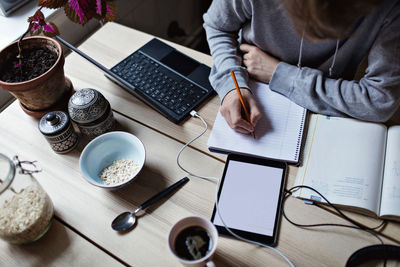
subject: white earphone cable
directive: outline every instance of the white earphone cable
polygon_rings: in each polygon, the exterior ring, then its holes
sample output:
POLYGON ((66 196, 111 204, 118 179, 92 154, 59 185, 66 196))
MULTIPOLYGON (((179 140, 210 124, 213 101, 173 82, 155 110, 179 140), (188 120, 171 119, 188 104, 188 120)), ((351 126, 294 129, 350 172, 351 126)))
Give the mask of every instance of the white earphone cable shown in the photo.
POLYGON ((210 177, 197 175, 185 169, 180 163, 180 158, 181 154, 186 147, 188 146, 203 135, 208 129, 208 126, 204 119, 194 111, 191 111, 190 114, 194 117, 196 117, 200 119, 205 126, 205 128, 202 132, 202 133, 197 136, 185 144, 180 150, 177 155, 176 161, 178 166, 189 175, 203 179, 214 181, 218 182, 218 179, 214 177, 210 177))

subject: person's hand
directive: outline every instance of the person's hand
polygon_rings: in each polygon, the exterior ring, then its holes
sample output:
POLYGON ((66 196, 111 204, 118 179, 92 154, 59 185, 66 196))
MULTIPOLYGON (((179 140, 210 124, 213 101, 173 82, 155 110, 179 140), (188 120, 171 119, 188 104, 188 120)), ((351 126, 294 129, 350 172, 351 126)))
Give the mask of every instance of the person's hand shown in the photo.
POLYGON ((241 89, 241 93, 250 117, 250 124, 246 119, 242 117, 242 107, 236 90, 232 90, 225 96, 221 106, 220 111, 222 115, 225 119, 230 127, 236 131, 241 133, 248 134, 254 131, 256 125, 258 121, 261 117, 261 113, 255 100, 251 92, 247 89, 241 89))
POLYGON ((243 58, 243 62, 250 76, 262 82, 269 83, 276 68, 279 63, 279 60, 267 54, 257 47, 252 45, 246 44, 240 44, 240 50, 244 53, 243 58))

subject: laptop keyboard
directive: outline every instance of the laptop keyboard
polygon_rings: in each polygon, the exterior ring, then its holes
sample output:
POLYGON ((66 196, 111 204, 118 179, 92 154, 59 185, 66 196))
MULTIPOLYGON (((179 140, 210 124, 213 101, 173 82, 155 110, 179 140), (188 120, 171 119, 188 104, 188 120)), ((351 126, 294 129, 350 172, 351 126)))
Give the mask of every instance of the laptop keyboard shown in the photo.
POLYGON ((208 92, 200 87, 172 71, 139 51, 136 51, 111 69, 117 75, 131 85, 136 92, 144 98, 143 100, 149 104, 169 119, 176 123, 183 119, 187 114, 207 97, 208 92))

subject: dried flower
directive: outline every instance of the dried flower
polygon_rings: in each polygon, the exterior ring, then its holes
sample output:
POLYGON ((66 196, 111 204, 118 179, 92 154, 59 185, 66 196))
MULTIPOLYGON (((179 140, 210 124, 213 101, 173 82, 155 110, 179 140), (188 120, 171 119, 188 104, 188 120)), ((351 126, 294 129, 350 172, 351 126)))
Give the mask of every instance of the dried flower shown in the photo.
POLYGON ((39 0, 38 4, 39 8, 34 15, 28 18, 29 25, 27 30, 20 38, 18 42, 19 58, 21 57, 21 50, 20 43, 28 32, 33 35, 42 33, 47 36, 52 37, 60 34, 56 25, 51 22, 46 22, 44 15, 41 10, 43 7, 53 9, 63 8, 66 15, 71 21, 83 25, 93 18, 104 22, 113 21, 116 17, 116 6, 113 0, 39 0))
POLYGON ((34 15, 28 18, 28 22, 30 23, 28 30, 31 34, 39 34, 43 31, 43 34, 47 36, 52 37, 56 35, 60 35, 58 29, 55 24, 51 22, 47 23, 45 20, 44 14, 41 12, 41 8, 39 8, 35 13, 34 15))
POLYGON ((54 9, 60 8, 64 8, 65 13, 70 20, 76 23, 79 23, 83 25, 93 18, 103 21, 103 22, 112 21, 116 18, 116 7, 113 0, 39 0, 39 6, 54 9))

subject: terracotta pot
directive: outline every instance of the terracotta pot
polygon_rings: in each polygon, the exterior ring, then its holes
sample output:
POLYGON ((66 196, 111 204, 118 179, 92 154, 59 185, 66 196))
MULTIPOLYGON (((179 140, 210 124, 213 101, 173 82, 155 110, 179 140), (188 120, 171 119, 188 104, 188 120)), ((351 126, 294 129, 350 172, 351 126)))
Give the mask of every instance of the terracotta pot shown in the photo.
POLYGON ((25 113, 31 116, 39 119, 43 117, 46 114, 52 111, 67 111, 68 109, 68 102, 70 98, 75 92, 71 82, 67 77, 66 79, 66 89, 65 93, 57 103, 48 108, 40 110, 30 110, 30 109, 26 107, 20 102, 20 106, 25 113))
MULTIPOLYGON (((68 93, 67 91, 71 89, 66 83, 63 66, 64 66, 64 57, 61 45, 55 40, 51 38, 43 36, 26 37, 21 43, 22 49, 46 48, 54 52, 58 55, 56 62, 48 71, 33 79, 27 81, 14 83, 8 83, 0 80, 0 87, 8 91, 20 101, 21 106, 24 106, 27 110, 34 111, 39 110, 44 111, 57 104, 59 105, 68 93)), ((15 57, 18 53, 17 41, 4 48, 0 53, 0 73, 5 68, 5 64, 11 57, 15 57)), ((68 99, 63 100, 68 102, 68 99)))

